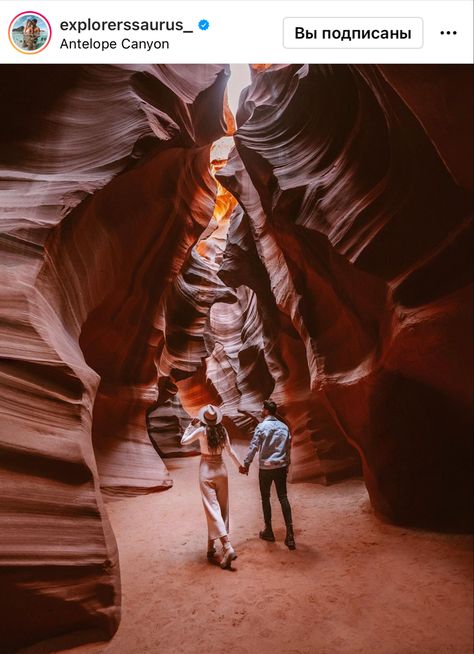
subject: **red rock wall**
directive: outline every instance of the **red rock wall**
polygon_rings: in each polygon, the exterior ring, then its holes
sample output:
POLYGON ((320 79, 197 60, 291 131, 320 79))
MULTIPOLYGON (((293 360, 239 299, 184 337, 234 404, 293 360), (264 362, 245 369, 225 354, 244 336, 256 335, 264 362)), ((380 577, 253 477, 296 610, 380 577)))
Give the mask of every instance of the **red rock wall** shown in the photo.
POLYGON ((20 647, 46 640, 45 651, 78 642, 111 638, 120 618, 120 584, 116 544, 107 519, 101 491, 116 497, 168 488, 172 483, 146 432, 145 411, 156 399, 155 354, 161 343, 153 322, 171 280, 178 274, 187 253, 210 220, 215 204, 216 184, 209 174, 210 143, 226 131, 222 106, 227 72, 220 66, 78 67, 26 67, 20 84, 16 67, 2 67, 2 85, 10 99, 6 121, 2 121, 2 209, 1 266, 2 294, 1 443, 3 503, 0 518, 2 651, 15 651, 20 647), (36 103, 29 103, 25 88, 36 93, 36 103))
MULTIPOLYGON (((457 183, 465 179, 469 148, 461 147, 458 159, 445 134, 456 127, 450 116, 466 116, 461 104, 470 102, 468 73, 463 67, 452 72, 460 84, 452 108, 440 102, 450 71, 420 68, 404 75, 406 68, 386 66, 383 71, 371 66, 277 66, 254 74, 254 81, 243 99, 237 119, 236 153, 220 177, 245 208, 258 256, 265 269, 278 310, 291 323, 305 349, 306 356, 285 360, 290 369, 306 362, 311 391, 300 407, 301 416, 312 400, 359 451, 372 503, 379 513, 394 521, 422 526, 463 529, 472 521, 470 498, 472 442, 472 328, 470 231, 472 227, 471 198, 457 183)), ((280 397, 287 406, 302 396, 283 384, 280 397)), ((238 255, 230 251, 231 268, 238 269, 238 255)), ((311 422, 323 425, 326 419, 315 413, 311 422)))

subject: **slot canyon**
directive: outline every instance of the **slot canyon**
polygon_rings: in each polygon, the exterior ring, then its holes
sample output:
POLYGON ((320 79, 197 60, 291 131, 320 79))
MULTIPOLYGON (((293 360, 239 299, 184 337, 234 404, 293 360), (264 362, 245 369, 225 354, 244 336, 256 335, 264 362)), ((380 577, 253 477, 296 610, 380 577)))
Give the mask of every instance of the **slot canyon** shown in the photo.
MULTIPOLYGON (((2 67, 0 208, 1 431, 0 436, 0 651, 38 653, 101 645, 111 654, 200 652, 208 649, 113 647, 127 593, 120 583, 127 566, 114 519, 132 532, 132 515, 139 515, 159 533, 167 504, 181 521, 181 487, 198 501, 196 444, 180 446, 181 434, 203 404, 219 405, 232 442, 244 453, 266 398, 275 400, 293 436, 288 490, 296 511, 304 506, 306 523, 317 520, 326 498, 337 508, 339 494, 358 492, 350 511, 396 541, 402 532, 414 541, 428 534, 444 547, 460 548, 467 576, 472 515, 472 67, 459 65, 253 65, 234 114, 228 103, 229 65, 35 65, 2 67)), ((370 651, 362 644, 351 649, 335 640, 324 648, 255 645, 253 651, 331 654, 370 651)), ((470 641, 465 627, 459 645, 397 649, 394 644, 374 650, 386 654, 465 653, 470 641)), ((231 478, 231 506, 239 504, 240 485, 254 489, 255 519, 261 524, 257 480, 231 478)), ((299 575, 318 578, 296 519, 297 556, 306 556, 299 575)), ((208 572, 231 595, 239 577, 211 568, 208 572)), ((198 503, 193 530, 198 548, 205 543, 204 517, 198 503)), ((178 601, 156 583, 161 605, 178 601)), ((241 570, 253 568, 242 544, 241 570)), ((225 651, 243 654, 249 650, 226 643, 225 651)), ((159 608, 151 615, 158 631, 162 628, 159 608)), ((234 536, 249 537, 244 520, 234 536)), ((187 556, 201 559, 204 551, 191 549, 187 556)))

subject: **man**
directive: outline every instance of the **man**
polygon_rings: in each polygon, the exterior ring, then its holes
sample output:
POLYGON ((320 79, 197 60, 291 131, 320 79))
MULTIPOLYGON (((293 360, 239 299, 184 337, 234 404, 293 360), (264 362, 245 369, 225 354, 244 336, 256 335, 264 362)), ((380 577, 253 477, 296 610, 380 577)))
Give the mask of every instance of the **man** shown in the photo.
POLYGON ((37 18, 28 19, 24 27, 23 34, 23 48, 29 50, 33 50, 37 49, 38 45, 38 40, 41 34, 41 30, 37 24, 37 18))
POLYGON ((272 527, 270 496, 272 482, 275 482, 277 492, 286 526, 286 532, 285 545, 292 550, 296 549, 293 530, 291 508, 288 500, 286 482, 288 467, 290 463, 290 443, 291 437, 288 427, 277 416, 277 405, 272 400, 265 400, 263 404, 263 420, 257 427, 252 438, 244 464, 239 470, 243 474, 247 474, 251 463, 258 449, 259 452, 259 482, 265 526, 264 530, 259 532, 259 537, 267 541, 274 542, 275 538, 272 527))

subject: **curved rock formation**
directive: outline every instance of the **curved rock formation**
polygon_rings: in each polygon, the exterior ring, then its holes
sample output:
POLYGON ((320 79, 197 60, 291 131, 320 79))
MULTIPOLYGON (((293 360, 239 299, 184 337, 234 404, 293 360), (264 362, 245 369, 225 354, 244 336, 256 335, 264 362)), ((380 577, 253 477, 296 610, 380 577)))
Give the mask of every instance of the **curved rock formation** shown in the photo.
POLYGON ((48 639, 45 648, 110 637, 117 626, 120 613, 119 574, 115 541, 109 527, 100 489, 114 496, 169 488, 170 477, 151 445, 146 431, 145 413, 156 397, 155 353, 161 340, 153 324, 171 280, 177 275, 191 247, 208 224, 215 206, 216 185, 208 170, 210 144, 226 132, 222 103, 228 71, 222 66, 76 67, 25 67, 22 84, 18 84, 17 68, 2 66, 2 87, 8 91, 10 132, 1 136, 7 146, 2 164, 2 357, 2 488, 4 492, 0 531, 3 640, 2 651, 16 651, 18 647, 48 639), (36 103, 26 102, 25 89, 36 90, 36 103))
POLYGON ((310 369, 307 362, 316 354, 306 340, 307 334, 302 318, 303 300, 293 282, 290 269, 272 231, 268 227, 264 210, 239 156, 235 153, 220 176, 221 181, 234 192, 245 212, 233 222, 223 263, 219 274, 227 283, 235 286, 245 283, 250 286, 258 298, 258 311, 263 330, 263 336, 260 340, 262 354, 274 386, 272 395, 277 402, 282 405, 285 419, 289 422, 294 439, 292 456, 291 479, 319 478, 327 482, 342 476, 346 476, 358 470, 358 460, 336 421, 330 417, 320 398, 316 399, 311 389, 310 369))
MULTIPOLYGON (((472 518, 468 489, 471 484, 471 350, 471 260, 466 246, 472 225, 470 197, 457 186, 433 144, 441 150, 447 141, 436 134, 431 141, 426 128, 439 126, 443 116, 427 116, 422 107, 431 107, 432 71, 422 101, 403 77, 404 67, 384 66, 384 74, 372 66, 278 66, 254 73, 253 85, 246 91, 237 119, 236 154, 219 178, 235 194, 246 213, 260 262, 264 266, 278 311, 286 316, 303 344, 312 399, 325 408, 310 419, 324 425, 327 416, 361 454, 367 486, 375 509, 393 521, 433 527, 465 528, 472 518), (423 127, 413 113, 426 118, 423 127)), ((283 389, 284 404, 291 405, 291 390, 283 389)), ((466 71, 462 72, 464 95, 468 90, 466 71)), ((465 169, 459 169, 457 179, 466 179, 465 169)), ((453 159, 452 149, 445 160, 453 159)))

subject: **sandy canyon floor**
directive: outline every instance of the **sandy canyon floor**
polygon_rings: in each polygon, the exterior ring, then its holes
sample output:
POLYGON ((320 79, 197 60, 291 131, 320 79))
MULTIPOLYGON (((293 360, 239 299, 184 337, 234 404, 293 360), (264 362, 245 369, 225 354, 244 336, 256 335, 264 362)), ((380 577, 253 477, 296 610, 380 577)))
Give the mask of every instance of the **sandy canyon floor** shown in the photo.
POLYGON ((123 591, 123 614, 120 628, 111 643, 68 650, 78 654, 202 654, 213 651, 236 654, 472 654, 472 538, 462 535, 444 535, 400 528, 382 523, 371 512, 363 481, 353 480, 329 487, 307 483, 289 485, 297 540, 297 551, 290 551, 283 545, 284 527, 276 496, 273 501, 276 544, 258 540, 261 518, 256 465, 248 477, 240 476, 229 461, 232 541, 239 555, 231 570, 224 571, 205 560, 206 536, 204 515, 198 490, 198 458, 168 461, 175 487, 166 492, 108 504, 108 509, 120 551, 123 591))

